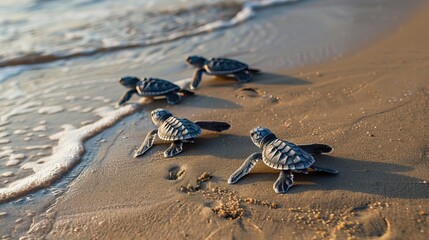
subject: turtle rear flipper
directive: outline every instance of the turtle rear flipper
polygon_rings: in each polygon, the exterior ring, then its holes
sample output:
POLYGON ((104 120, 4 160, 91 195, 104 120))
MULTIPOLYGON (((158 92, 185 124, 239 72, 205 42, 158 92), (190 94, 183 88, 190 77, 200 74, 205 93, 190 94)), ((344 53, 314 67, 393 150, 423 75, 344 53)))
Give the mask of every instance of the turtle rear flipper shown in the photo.
POLYGON ((316 171, 323 172, 331 174, 338 174, 338 171, 336 170, 325 168, 313 165, 311 165, 310 168, 315 170, 316 171))
POLYGON ((333 149, 331 146, 324 144, 307 144, 305 145, 298 145, 298 147, 311 154, 318 154, 325 153, 329 153, 333 151, 333 149))
POLYGON ((193 123, 197 124, 200 128, 211 131, 214 131, 221 132, 229 129, 231 126, 230 124, 226 122, 210 121, 197 121, 193 123))
POLYGON ((282 170, 278 178, 274 184, 273 187, 273 188, 277 194, 278 193, 283 194, 281 193, 286 193, 291 186, 293 186, 293 175, 291 171, 286 170, 282 170))
POLYGON ((236 78, 239 82, 244 83, 250 82, 252 78, 249 72, 250 71, 243 71, 235 73, 234 74, 236 78))
POLYGON ((174 104, 172 105, 179 103, 181 99, 181 96, 175 92, 171 92, 167 94, 166 93, 167 102, 170 104, 174 104))

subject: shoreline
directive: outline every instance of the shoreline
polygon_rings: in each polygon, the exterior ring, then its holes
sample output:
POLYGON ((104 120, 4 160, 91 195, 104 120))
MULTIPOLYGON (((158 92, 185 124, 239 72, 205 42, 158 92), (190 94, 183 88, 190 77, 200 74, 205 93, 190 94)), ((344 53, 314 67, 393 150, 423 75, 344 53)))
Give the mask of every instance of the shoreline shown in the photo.
POLYGON ((133 159, 131 150, 140 144, 151 125, 135 116, 109 149, 100 150, 96 158, 72 183, 64 194, 44 213, 32 218, 30 236, 45 236, 52 238, 134 237, 155 238, 176 236, 185 238, 254 237, 270 238, 292 232, 295 238, 325 238, 364 237, 399 238, 405 234, 422 240, 428 230, 425 224, 429 212, 427 186, 423 182, 428 180, 424 154, 427 148, 425 134, 412 128, 426 129, 427 85, 425 81, 424 60, 428 53, 414 53, 415 49, 429 49, 423 42, 429 37, 416 34, 418 29, 423 29, 428 6, 422 8, 396 31, 357 52, 340 59, 310 65, 300 69, 284 70, 258 75, 253 82, 241 85, 229 80, 206 77, 196 97, 187 99, 178 106, 166 106, 162 100, 146 106, 150 109, 165 107, 177 115, 192 119, 231 121, 234 128, 222 134, 204 133, 195 144, 186 144, 184 152, 173 159, 163 159, 162 152, 168 145, 158 144, 143 158, 133 159), (227 185, 226 180, 250 153, 258 150, 250 141, 248 132, 257 123, 270 127, 278 137, 300 144, 318 142, 334 145, 334 153, 315 159, 322 166, 340 169, 340 177, 329 177, 317 174, 296 174, 296 184, 287 195, 276 195, 271 188, 278 173, 259 164, 237 185, 227 185), (186 193, 180 192, 181 186, 196 185, 196 178, 207 171, 213 178, 204 183, 201 191, 186 193), (231 221, 218 216, 214 210, 223 205, 229 205, 233 211, 242 211, 243 217, 231 221), (174 181, 166 179, 171 171, 185 170, 184 174, 174 181), (280 208, 271 208, 257 203, 262 201, 278 204, 280 208), (410 122, 403 125, 390 119, 399 119, 410 122), (407 138, 418 140, 421 144, 406 142, 407 138), (414 153, 403 153, 400 149, 411 149, 414 153), (406 79, 411 75, 413 79, 409 84, 406 79), (408 34, 416 38, 407 39, 408 34), (411 216, 413 222, 404 216, 411 216), (395 49, 398 44, 402 50, 395 49), (254 89, 249 91, 242 87, 254 89), (389 183, 396 180, 397 184, 389 183))

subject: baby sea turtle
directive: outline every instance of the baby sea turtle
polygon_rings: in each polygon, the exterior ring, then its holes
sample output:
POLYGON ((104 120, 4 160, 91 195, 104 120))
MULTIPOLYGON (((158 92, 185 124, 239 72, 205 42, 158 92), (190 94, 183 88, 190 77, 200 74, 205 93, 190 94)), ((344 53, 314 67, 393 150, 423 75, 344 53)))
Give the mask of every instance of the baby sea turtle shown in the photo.
POLYGON ((120 79, 119 83, 125 87, 131 89, 124 93, 118 101, 118 105, 121 105, 128 101, 134 93, 144 97, 166 96, 168 104, 174 104, 178 103, 181 99, 181 95, 179 93, 186 95, 193 95, 194 93, 190 91, 181 88, 177 85, 173 83, 166 80, 155 78, 145 78, 142 80, 136 77, 132 76, 127 76, 120 79))
POLYGON ((258 127, 251 130, 250 134, 252 140, 255 145, 262 149, 262 152, 259 152, 251 154, 240 167, 232 174, 228 180, 229 185, 235 183, 244 176, 250 172, 250 171, 258 161, 262 159, 265 164, 271 168, 281 170, 280 174, 273 186, 276 193, 286 193, 293 184, 293 176, 292 172, 308 173, 307 168, 310 168, 317 171, 333 174, 337 174, 338 171, 320 167, 314 165, 315 160, 311 154, 315 154, 328 153, 332 151, 332 147, 328 145, 322 144, 296 145, 290 142, 278 139, 269 129, 258 127))
POLYGON ((164 157, 172 157, 182 152, 183 143, 193 143, 195 138, 201 134, 201 129, 220 132, 230 129, 230 124, 225 122, 209 121, 199 121, 193 122, 185 118, 179 118, 174 116, 167 110, 159 108, 151 112, 152 121, 158 126, 158 128, 148 133, 143 143, 136 151, 134 157, 137 157, 142 155, 152 147, 156 136, 165 141, 172 142, 169 148, 164 153, 164 157))
POLYGON ((200 83, 203 73, 211 75, 217 75, 221 76, 230 75, 234 75, 236 79, 240 82, 245 83, 251 81, 252 78, 250 72, 260 72, 256 69, 251 69, 247 64, 236 60, 225 58, 212 58, 209 60, 203 57, 194 55, 189 57, 185 60, 188 64, 198 68, 193 77, 190 87, 192 89, 196 89, 200 83))

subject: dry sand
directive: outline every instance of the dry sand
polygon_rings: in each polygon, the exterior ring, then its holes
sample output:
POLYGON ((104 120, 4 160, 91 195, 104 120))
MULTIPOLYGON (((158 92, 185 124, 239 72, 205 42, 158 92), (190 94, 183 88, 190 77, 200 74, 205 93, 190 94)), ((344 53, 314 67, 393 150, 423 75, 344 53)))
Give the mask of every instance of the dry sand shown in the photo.
MULTIPOLYGON (((337 238, 426 239, 428 235, 429 193, 429 133, 429 33, 426 29, 429 21, 429 5, 424 3, 422 9, 397 31, 366 49, 343 59, 302 69, 259 74, 251 83, 240 85, 233 80, 205 78, 196 97, 185 99, 182 105, 166 107, 174 113, 190 119, 226 120, 234 127, 222 134, 205 132, 194 144, 185 144, 183 153, 167 160, 161 155, 168 145, 158 143, 144 157, 133 159, 133 149, 139 145, 152 125, 146 115, 143 121, 136 117, 131 117, 111 142, 100 149, 95 160, 45 214, 35 219, 30 236, 46 236, 57 239, 70 238, 80 239, 97 238, 123 239, 132 238, 157 239, 263 239, 318 239, 337 238), (259 150, 250 141, 249 130, 257 126, 269 127, 279 137, 297 143, 321 142, 332 145, 335 149, 333 153, 315 158, 319 165, 339 170, 340 175, 334 176, 312 173, 307 175, 295 174, 295 184, 286 195, 275 194, 272 187, 279 173, 259 163, 250 174, 234 185, 227 185, 226 180, 241 164, 247 156, 259 150), (196 180, 205 172, 209 173, 211 179, 196 180)), ((160 101, 148 106, 152 109, 166 106, 160 101)))

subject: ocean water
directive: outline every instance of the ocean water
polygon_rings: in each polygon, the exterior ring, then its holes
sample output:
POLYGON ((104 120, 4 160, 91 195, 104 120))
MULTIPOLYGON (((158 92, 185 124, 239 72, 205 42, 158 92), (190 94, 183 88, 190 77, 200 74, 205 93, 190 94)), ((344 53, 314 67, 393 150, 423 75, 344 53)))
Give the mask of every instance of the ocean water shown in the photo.
MULTIPOLYGON (((194 72, 184 64, 184 58, 189 54, 196 54, 237 58, 268 72, 286 68, 303 66, 330 59, 339 58, 375 40, 387 32, 397 28, 410 11, 420 1, 386 0, 265 0, 258 1, 244 0, 147 0, 143 1, 131 0, 118 1, 110 0, 1 0, 0 5, 0 203, 0 212, 33 200, 28 194, 40 189, 51 189, 38 195, 56 196, 59 192, 51 186, 59 181, 83 159, 90 165, 91 159, 83 154, 94 149, 86 149, 84 142, 92 138, 92 148, 112 142, 120 133, 102 137, 98 134, 117 123, 125 122, 124 117, 139 111, 139 105, 130 105, 120 108, 115 108, 115 103, 124 90, 117 81, 121 76, 128 75, 160 77, 176 82, 185 82, 194 72)), ((142 117, 133 117, 134 121, 150 121, 142 117)))
POLYGON ((61 59, 129 48, 140 47, 156 44, 235 25, 244 22, 254 14, 254 9, 272 5, 298 1, 296 0, 232 1, 219 0, 173 1, 142 1, 128 0, 119 2, 111 0, 102 1, 92 0, 50 1, 46 0, 36 1, 32 0, 16 1, 5 0, 0 3, 0 63, 0 67, 5 66, 49 62, 61 59))

